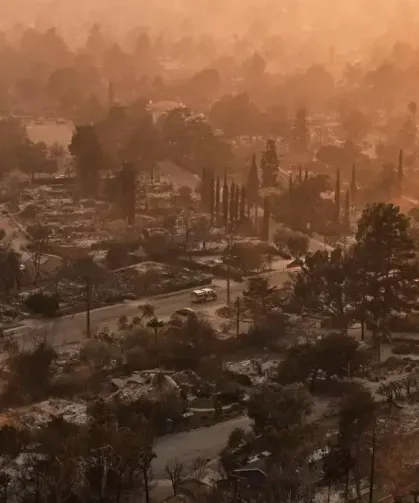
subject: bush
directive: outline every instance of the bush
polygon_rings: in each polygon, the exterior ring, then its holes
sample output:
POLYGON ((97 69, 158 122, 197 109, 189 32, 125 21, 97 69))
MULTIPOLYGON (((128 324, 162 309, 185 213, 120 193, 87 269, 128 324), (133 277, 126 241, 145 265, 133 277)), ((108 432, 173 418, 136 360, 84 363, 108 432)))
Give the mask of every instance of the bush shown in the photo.
POLYGON ((59 310, 59 303, 57 297, 39 292, 29 295, 25 302, 26 306, 35 314, 39 314, 46 317, 53 317, 57 315, 59 310))
POLYGON ((250 378, 247 374, 238 373, 238 372, 229 371, 227 375, 233 381, 239 384, 240 385, 247 387, 251 387, 252 386, 252 382, 250 378))
POLYGON ((405 343, 401 343, 403 344, 397 344, 392 350, 393 354, 397 355, 401 355, 412 354, 419 355, 419 348, 417 345, 405 343))
POLYGON ((404 360, 405 359, 398 358, 395 356, 390 356, 387 360, 383 362, 381 366, 386 368, 388 371, 395 370, 398 368, 403 367, 407 364, 404 360))
POLYGON ((403 318, 401 317, 396 317, 392 318, 389 322, 389 329, 393 332, 418 333, 419 329, 419 321, 417 316, 408 316, 403 318))
POLYGON ((241 401, 242 397, 243 397, 243 393, 238 385, 234 383, 229 383, 226 388, 217 394, 219 400, 223 406, 227 405, 241 401))
POLYGON ((54 377, 51 381, 51 395, 62 398, 71 398, 76 395, 84 391, 86 387, 85 382, 85 377, 83 376, 72 373, 64 373, 54 377))
POLYGON ((86 341, 80 350, 80 360, 88 365, 93 371, 101 371, 111 366, 113 362, 117 360, 119 355, 117 353, 116 348, 112 347, 112 345, 102 340, 96 339, 92 339, 86 341))
POLYGON ((150 360, 146 352, 143 348, 139 347, 135 347, 128 350, 125 354, 125 359, 127 364, 131 370, 143 370, 149 368, 150 360))
POLYGON ((3 396, 3 402, 8 404, 17 403, 24 401, 28 403, 35 401, 40 401, 49 396, 51 378, 53 373, 52 366, 57 356, 53 348, 45 343, 39 343, 33 350, 20 352, 10 358, 8 364, 10 373, 5 394, 3 396))
POLYGON ((129 265, 129 261, 128 256, 129 251, 128 247, 120 244, 115 244, 108 249, 106 256, 106 261, 108 268, 112 270, 124 267, 129 265))

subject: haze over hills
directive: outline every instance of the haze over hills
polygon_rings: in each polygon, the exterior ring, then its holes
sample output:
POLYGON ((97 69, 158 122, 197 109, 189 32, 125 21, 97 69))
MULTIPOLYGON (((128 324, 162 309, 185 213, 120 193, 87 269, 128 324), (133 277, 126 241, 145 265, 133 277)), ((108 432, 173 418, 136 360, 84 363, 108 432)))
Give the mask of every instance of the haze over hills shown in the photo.
POLYGON ((240 2, 233 0, 227 2, 203 0, 199 2, 180 0, 173 2, 147 2, 143 0, 110 0, 106 2, 94 0, 16 0, 12 2, 1 2, 0 15, 2 27, 11 27, 17 23, 23 26, 32 25, 44 28, 54 26, 64 33, 70 44, 81 44, 90 25, 97 22, 106 27, 113 35, 124 37, 132 29, 139 26, 146 26, 157 33, 164 29, 165 35, 181 36, 207 34, 218 37, 248 34, 256 41, 261 36, 275 35, 291 41, 309 37, 316 40, 316 45, 335 45, 341 50, 350 51, 370 44, 373 39, 391 44, 400 38, 406 39, 414 38, 417 26, 419 6, 412 0, 357 0, 343 3, 330 0, 284 0, 275 2, 268 0, 257 2, 250 0, 240 2))

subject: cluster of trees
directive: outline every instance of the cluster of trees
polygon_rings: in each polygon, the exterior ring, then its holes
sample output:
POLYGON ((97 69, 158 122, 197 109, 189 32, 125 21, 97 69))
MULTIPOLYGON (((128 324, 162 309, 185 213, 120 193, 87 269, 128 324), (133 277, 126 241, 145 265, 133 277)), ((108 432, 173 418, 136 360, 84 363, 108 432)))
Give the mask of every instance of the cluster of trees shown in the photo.
POLYGON ((300 167, 298 176, 295 179, 290 175, 288 187, 281 194, 274 197, 273 206, 273 212, 277 219, 291 229, 307 233, 316 232, 327 234, 334 233, 339 234, 337 216, 339 211, 340 215, 340 187, 336 186, 336 198, 335 202, 323 197, 323 193, 330 191, 330 181, 328 175, 319 175, 309 176, 307 170, 304 175, 300 167))
POLYGON ((298 382, 302 382, 310 388, 312 392, 316 392, 316 385, 319 377, 329 380, 334 379, 341 379, 345 377, 349 378, 356 374, 359 370, 366 367, 370 360, 370 355, 368 351, 361 349, 358 342, 345 334, 337 333, 323 337, 315 342, 307 342, 301 345, 293 346, 288 350, 284 359, 280 364, 278 368, 278 381, 282 384, 290 384, 298 382))
POLYGON ((113 106, 104 119, 93 124, 76 127, 69 149, 75 160, 77 173, 82 189, 89 194, 97 194, 101 175, 107 172, 120 170, 121 166, 128 163, 143 176, 153 176, 156 164, 160 160, 167 159, 194 173, 199 173, 203 165, 224 166, 229 165, 231 161, 231 148, 221 137, 216 136, 214 132, 203 116, 194 114, 188 108, 175 108, 163 116, 155 123, 145 101, 141 100, 128 107, 113 106))
POLYGON ((33 181, 38 173, 52 173, 56 172, 58 168, 58 164, 64 155, 64 149, 56 144, 49 147, 43 142, 34 142, 29 139, 26 129, 23 123, 18 119, 12 117, 0 119, 0 170, 1 176, 7 175, 13 171, 19 171, 29 175, 33 181))
POLYGON ((263 205, 263 212, 262 225, 259 233, 266 241, 269 235, 270 207, 269 201, 267 197, 263 198, 259 197, 259 180, 255 158, 254 156, 246 187, 243 183, 241 186, 233 182, 229 185, 227 179, 227 172, 224 173, 224 179, 222 187, 220 175, 215 177, 213 170, 205 168, 203 171, 200 190, 202 209, 211 215, 211 224, 222 225, 230 232, 246 228, 251 233, 258 233, 258 215, 260 212, 260 205, 263 205), (254 212, 254 223, 250 221, 252 208, 254 212))
POLYGON ((245 186, 236 185, 233 181, 229 186, 227 180, 227 173, 224 174, 224 181, 222 187, 220 176, 215 177, 213 170, 204 168, 202 175, 200 192, 201 194, 201 202, 203 210, 211 215, 211 224, 217 223, 225 226, 225 228, 233 230, 236 226, 243 222, 249 211, 249 206, 245 186))
POLYGON ((99 401, 90 406, 87 423, 81 426, 68 423, 62 418, 54 419, 37 429, 32 429, 23 422, 13 426, 5 426, 0 430, 2 459, 0 488, 4 501, 38 501, 47 499, 58 503, 70 499, 77 501, 87 498, 90 502, 98 499, 118 502, 135 492, 144 495, 145 501, 150 502, 151 463, 155 456, 153 449, 155 435, 152 424, 138 412, 118 409, 99 401))
POLYGON ((363 330, 367 322, 372 326, 374 336, 378 338, 381 333, 386 333, 390 318, 396 314, 410 311, 416 299, 418 270, 415 258, 415 246, 409 234, 409 219, 393 204, 378 203, 367 207, 358 223, 355 245, 346 251, 337 249, 332 252, 320 251, 307 257, 301 271, 295 277, 293 287, 293 301, 298 309, 306 313, 316 313, 331 319, 336 327, 345 332, 350 324, 354 321, 360 322, 363 330))
MULTIPOLYGON (((370 498, 374 496, 378 483, 398 502, 415 477, 411 462, 413 449, 410 444, 412 438, 401 429, 397 418, 388 417, 365 386, 348 381, 336 408, 337 429, 331 440, 324 441, 319 410, 316 403, 304 382, 306 378, 288 379, 305 362, 301 356, 293 368, 291 361, 292 353, 308 353, 309 348, 305 346, 291 349, 286 360, 280 366, 278 376, 281 382, 292 381, 292 384, 280 385, 273 383, 260 387, 249 399, 247 409, 252 422, 252 428, 249 432, 238 428, 232 432, 226 445, 219 455, 224 471, 234 479, 236 469, 240 469, 256 456, 267 453, 264 469, 266 476, 263 484, 253 488, 238 488, 262 502, 277 501, 286 496, 289 501, 312 501, 319 483, 328 487, 328 499, 331 495, 331 488, 343 488, 345 501, 349 499, 349 489, 354 490, 358 499, 362 499, 364 483, 368 479, 370 498)), ((356 342, 341 334, 335 334, 311 347, 312 356, 317 353, 320 367, 315 371, 331 372, 326 376, 344 377, 345 368, 339 370, 338 365, 344 363, 341 358, 345 353, 356 355, 356 342), (338 361, 333 362, 338 352, 338 361)))

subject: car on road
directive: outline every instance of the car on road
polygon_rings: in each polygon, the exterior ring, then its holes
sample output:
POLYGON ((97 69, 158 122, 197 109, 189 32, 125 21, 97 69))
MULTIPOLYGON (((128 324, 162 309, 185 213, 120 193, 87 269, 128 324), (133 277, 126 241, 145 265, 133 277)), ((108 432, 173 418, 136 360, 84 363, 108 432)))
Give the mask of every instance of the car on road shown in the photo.
POLYGON ((217 292, 212 288, 202 288, 204 289, 195 290, 191 292, 191 302, 194 303, 201 303, 206 302, 213 301, 217 300, 217 292))
POLYGON ((183 308, 179 309, 174 312, 174 316, 181 316, 192 317, 196 316, 196 312, 193 309, 189 308, 183 308))

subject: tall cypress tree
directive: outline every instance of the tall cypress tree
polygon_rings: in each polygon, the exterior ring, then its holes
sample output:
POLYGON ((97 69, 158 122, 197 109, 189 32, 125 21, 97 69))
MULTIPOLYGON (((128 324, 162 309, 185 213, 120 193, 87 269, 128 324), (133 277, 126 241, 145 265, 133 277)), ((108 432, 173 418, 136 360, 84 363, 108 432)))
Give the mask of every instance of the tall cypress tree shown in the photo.
POLYGON ((264 204, 263 223, 261 236, 263 240, 268 241, 269 237, 269 232, 270 212, 270 205, 268 197, 264 197, 264 204))
POLYGON ((352 203, 353 204, 356 198, 357 191, 356 172, 356 166, 354 162, 352 169, 352 173, 350 187, 350 195, 352 203))
POLYGON ((403 163, 404 159, 403 150, 400 150, 399 155, 398 169, 397 184, 398 197, 402 197, 403 187, 403 177, 404 179, 403 163))
POLYGON ((345 205, 344 222, 345 230, 349 232, 350 226, 350 189, 346 189, 345 200, 345 205))
POLYGON ((300 164, 299 169, 298 178, 298 182, 301 184, 303 180, 302 173, 302 167, 300 164))
POLYGON ((304 181, 307 181, 309 177, 308 170, 306 167, 305 172, 304 181))
POLYGON ((230 188, 230 206, 229 210, 230 216, 230 223, 233 225, 235 222, 235 202, 236 190, 234 182, 232 182, 230 188))
POLYGON ((244 221, 245 214, 246 196, 246 190, 244 185, 243 183, 241 189, 240 208, 240 217, 239 221, 242 222, 244 221))
POLYGON ((215 218, 216 222, 218 222, 220 209, 220 178, 218 175, 216 179, 215 192, 215 218))
POLYGON ((291 209, 291 207, 293 202, 294 184, 292 173, 289 174, 288 191, 289 205, 291 209))
POLYGON ((207 211, 208 203, 208 171, 207 167, 204 167, 202 173, 200 190, 201 200, 201 206, 204 211, 207 211))
POLYGON ((294 181, 293 183, 292 173, 289 174, 289 178, 288 189, 290 193, 291 193, 294 187, 294 181))
POLYGON ((122 215, 127 221, 129 225, 133 225, 135 221, 136 205, 136 172, 133 166, 129 163, 125 163, 120 173, 121 204, 122 215))
POLYGON ((256 161, 256 157, 257 156, 253 155, 251 168, 248 175, 247 186, 247 193, 249 208, 257 205, 258 194, 259 190, 259 184, 258 167, 256 161))
POLYGON ((340 171, 338 168, 337 173, 336 181, 335 194, 335 223, 338 224, 340 223, 340 216, 341 198, 341 194, 340 175, 340 171))
POLYGON ((227 182, 227 176, 226 171, 224 176, 223 195, 223 218, 225 227, 227 228, 228 224, 228 220, 229 202, 229 188, 227 182))
POLYGON ((279 161, 276 149, 276 145, 274 140, 267 140, 266 149, 262 154, 261 165, 262 181, 263 187, 274 187, 277 183, 277 177, 279 165, 279 161))
POLYGON ((240 189, 239 185, 236 185, 235 202, 234 212, 235 218, 235 222, 239 222, 239 218, 240 214, 239 212, 240 208, 240 189))

